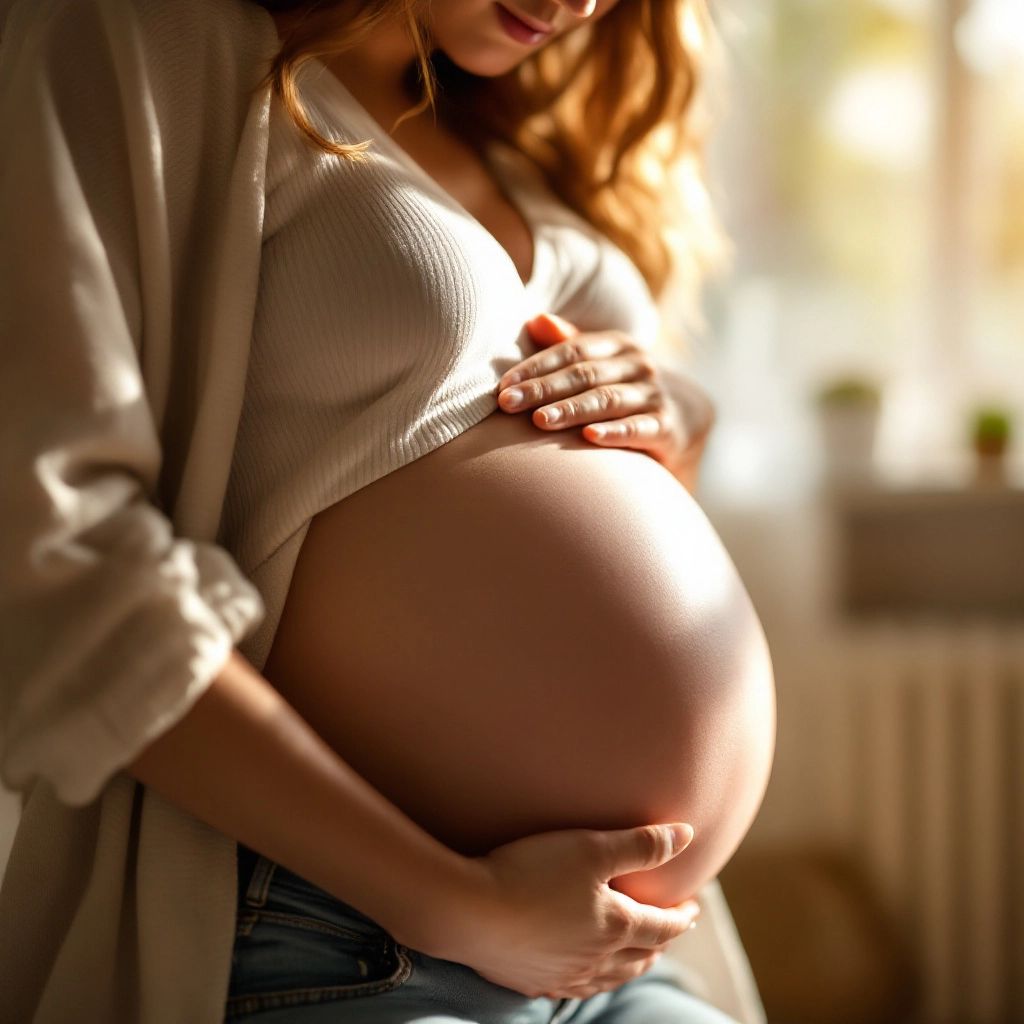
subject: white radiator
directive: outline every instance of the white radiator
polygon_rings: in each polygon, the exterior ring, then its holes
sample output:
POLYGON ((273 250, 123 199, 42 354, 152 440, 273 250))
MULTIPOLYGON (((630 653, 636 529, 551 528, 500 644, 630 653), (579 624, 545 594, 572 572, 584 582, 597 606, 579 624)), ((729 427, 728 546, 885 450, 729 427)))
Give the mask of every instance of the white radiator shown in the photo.
POLYGON ((844 772, 850 824, 861 845, 862 860, 916 956, 924 988, 920 1024, 1003 1024, 1024 1021, 1024 625, 889 623, 845 629, 829 661, 839 668, 850 737, 844 772))

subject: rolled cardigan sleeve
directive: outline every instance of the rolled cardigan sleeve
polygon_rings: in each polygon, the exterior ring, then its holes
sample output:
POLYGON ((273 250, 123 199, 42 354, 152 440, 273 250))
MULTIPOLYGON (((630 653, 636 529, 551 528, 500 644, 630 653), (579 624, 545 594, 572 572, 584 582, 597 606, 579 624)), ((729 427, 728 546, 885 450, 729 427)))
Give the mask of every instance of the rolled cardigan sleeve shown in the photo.
POLYGON ((219 672, 235 643, 259 623, 264 611, 261 596, 224 549, 177 535, 154 499, 163 454, 141 371, 139 353, 145 342, 132 188, 142 187, 129 161, 117 98, 117 73, 92 3, 33 2, 14 6, 0 48, 0 260, 0 780, 17 791, 45 779, 63 802, 76 807, 94 800, 111 776, 187 713, 219 672))

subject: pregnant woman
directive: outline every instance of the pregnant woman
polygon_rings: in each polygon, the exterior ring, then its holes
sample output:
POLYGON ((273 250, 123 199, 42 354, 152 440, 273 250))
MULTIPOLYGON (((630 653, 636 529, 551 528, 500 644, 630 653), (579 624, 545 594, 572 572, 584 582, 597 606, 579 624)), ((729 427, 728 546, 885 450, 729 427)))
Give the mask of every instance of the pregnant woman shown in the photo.
POLYGON ((724 1022, 657 958, 695 919, 695 892, 718 873, 751 825, 767 783, 775 734, 771 666, 761 626, 728 555, 689 493, 712 413, 700 389, 653 359, 654 292, 668 276, 655 195, 639 157, 660 128, 685 129, 695 69, 687 38, 701 10, 690 0, 276 2, 243 0, 18 0, 0 36, 0 128, 22 142, 0 176, 0 322, 13 343, 1 469, 11 505, 3 546, 3 783, 24 793, 23 814, 0 899, 0 1021, 306 1021, 650 1024, 724 1022))

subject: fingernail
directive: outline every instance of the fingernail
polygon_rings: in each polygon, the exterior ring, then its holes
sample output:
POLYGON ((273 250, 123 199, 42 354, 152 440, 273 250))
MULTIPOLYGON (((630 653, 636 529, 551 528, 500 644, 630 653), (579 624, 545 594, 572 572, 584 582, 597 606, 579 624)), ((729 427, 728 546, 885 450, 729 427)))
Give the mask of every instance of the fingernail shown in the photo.
POLYGON ((671 826, 672 838, 672 852, 677 853, 684 849, 692 841, 694 834, 694 829, 688 824, 682 823, 671 826))
POLYGON ((575 330, 572 324, 571 324, 563 318, 553 313, 547 313, 549 314, 544 314, 564 332, 571 332, 575 330))
POLYGON ((522 403, 523 397, 523 393, 520 389, 512 388, 502 392, 503 401, 506 406, 516 406, 522 403))
POLYGON ((562 416, 562 411, 556 407, 554 407, 543 411, 541 414, 545 423, 548 424, 561 420, 562 416))

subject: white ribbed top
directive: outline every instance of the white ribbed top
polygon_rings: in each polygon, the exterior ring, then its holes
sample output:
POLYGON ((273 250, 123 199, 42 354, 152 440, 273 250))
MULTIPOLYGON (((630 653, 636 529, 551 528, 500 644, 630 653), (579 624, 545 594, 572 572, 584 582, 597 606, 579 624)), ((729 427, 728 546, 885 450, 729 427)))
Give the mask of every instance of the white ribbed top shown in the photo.
POLYGON ((493 235, 401 148, 326 66, 317 59, 302 68, 297 83, 312 120, 326 136, 346 143, 374 139, 365 163, 352 163, 315 149, 300 135, 276 96, 271 109, 264 228, 258 300, 244 403, 224 513, 222 540, 263 594, 267 613, 258 630, 239 645, 254 664, 263 665, 307 525, 317 512, 460 434, 496 410, 496 385, 504 371, 536 350, 523 325, 538 312, 554 311, 584 328, 620 328, 654 345, 657 313, 645 281, 623 252, 559 201, 520 153, 492 144, 487 159, 502 188, 533 230, 534 256, 529 280, 524 283, 508 253, 493 235))

